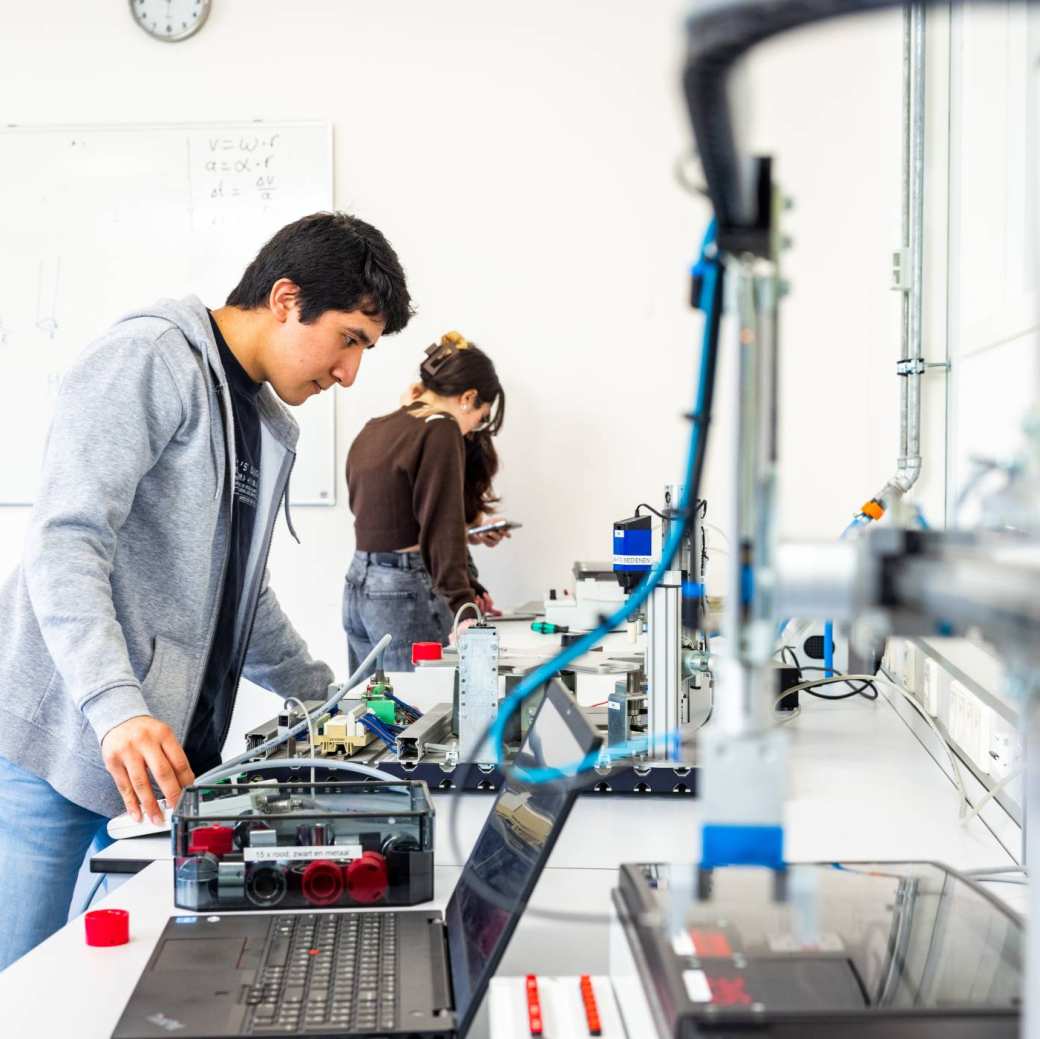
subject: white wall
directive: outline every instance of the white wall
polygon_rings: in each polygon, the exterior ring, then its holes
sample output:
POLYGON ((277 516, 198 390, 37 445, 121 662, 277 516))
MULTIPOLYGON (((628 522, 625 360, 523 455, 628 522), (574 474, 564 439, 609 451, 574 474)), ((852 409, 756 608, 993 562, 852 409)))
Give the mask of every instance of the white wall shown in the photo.
MULTIPOLYGON (((634 5, 624 0, 584 4, 537 0, 518 6, 455 0, 366 4, 320 0, 219 0, 199 37, 173 46, 151 42, 132 24, 125 5, 55 1, 19 7, 0 35, 0 89, 6 122, 29 124, 319 118, 335 123, 336 203, 382 227, 402 257, 420 311, 408 330, 367 355, 357 386, 339 396, 339 461, 362 422, 393 407, 428 341, 455 326, 495 356, 509 394, 509 416, 501 440, 503 508, 526 525, 511 542, 480 557, 485 581, 502 604, 521 602, 566 581, 573 559, 608 556, 611 523, 642 500, 656 501, 681 464, 699 338, 700 318, 688 310, 686 273, 707 215, 705 205, 676 186, 671 166, 691 141, 678 95, 681 2, 634 5)), ((794 287, 783 314, 782 523, 786 535, 832 538, 892 470, 896 451, 898 299, 888 288, 889 255, 899 242, 900 48, 899 17, 886 15, 807 31, 761 48, 751 67, 753 137, 775 154, 784 187, 795 199, 786 272, 794 287)), ((271 556, 275 587, 313 649, 340 670, 345 660, 339 613, 342 575, 354 544, 344 493, 335 509, 296 510, 302 549, 280 531, 271 556)), ((705 488, 717 520, 728 488, 728 423, 718 416, 705 488)), ((16 564, 27 512, 0 509, 0 572, 16 564)))
MULTIPOLYGON (((938 407, 926 416, 926 433, 935 443, 945 440, 946 498, 948 524, 970 527, 978 520, 980 500, 997 488, 999 480, 986 481, 958 508, 961 493, 972 481, 977 457, 1010 462, 1023 448, 1022 423, 1028 409, 1036 403, 1040 381, 1036 245, 1040 231, 1037 219, 1037 59, 1040 54, 1040 18, 1035 9, 1017 3, 1004 6, 956 4, 949 19, 937 12, 929 14, 928 196, 926 289, 929 299, 924 332, 934 354, 944 347, 950 361, 948 408, 938 407)), ((983 690, 1017 708, 1005 681, 1003 662, 993 646, 977 640, 931 640, 931 647, 983 690)), ((940 679, 938 720, 949 728, 954 721, 947 674, 940 679)), ((992 734, 1015 737, 1014 727, 983 706, 992 734)), ((1009 786, 1010 800, 1021 805, 1021 783, 1009 786)), ((1020 744, 1011 751, 1015 767, 1021 754, 1020 744)), ((993 769, 990 783, 1002 774, 993 769)))
MULTIPOLYGON (((1021 424, 1026 410, 1035 402, 1040 376, 1037 364, 1037 326, 1040 304, 1037 288, 1037 90, 1036 58, 1040 55, 1040 19, 1034 10, 1015 3, 1007 8, 957 7, 951 29, 949 253, 949 345, 951 358, 950 481, 951 505, 972 475, 972 458, 1010 459, 1021 447, 1021 424)), ((969 521, 975 514, 970 505, 959 518, 969 521)), ((944 229, 935 228, 932 235, 941 240, 944 229)))

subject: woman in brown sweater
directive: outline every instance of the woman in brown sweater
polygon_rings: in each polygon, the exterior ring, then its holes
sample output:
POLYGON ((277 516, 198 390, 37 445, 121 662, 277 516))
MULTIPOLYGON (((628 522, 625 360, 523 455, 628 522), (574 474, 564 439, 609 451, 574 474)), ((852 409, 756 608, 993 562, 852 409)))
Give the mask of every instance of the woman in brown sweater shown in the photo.
POLYGON ((355 518, 356 552, 348 570, 344 592, 343 621, 348 640, 349 666, 351 673, 383 634, 394 636, 382 663, 387 670, 411 671, 411 645, 417 641, 447 642, 455 613, 463 605, 487 596, 470 572, 466 530, 495 500, 491 485, 499 464, 492 440, 504 419, 505 395, 489 356, 456 333, 450 333, 427 349, 414 399, 394 412, 369 421, 355 439, 347 457, 347 478, 350 506, 355 518))

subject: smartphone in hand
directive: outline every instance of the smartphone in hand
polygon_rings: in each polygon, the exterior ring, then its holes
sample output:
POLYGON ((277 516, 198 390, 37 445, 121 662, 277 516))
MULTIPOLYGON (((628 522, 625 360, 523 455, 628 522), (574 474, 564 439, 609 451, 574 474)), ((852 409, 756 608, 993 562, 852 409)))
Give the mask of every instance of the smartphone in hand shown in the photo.
POLYGON ((500 520, 495 522, 484 524, 469 528, 466 535, 472 536, 491 532, 504 531, 508 531, 522 527, 522 523, 506 520, 500 520))

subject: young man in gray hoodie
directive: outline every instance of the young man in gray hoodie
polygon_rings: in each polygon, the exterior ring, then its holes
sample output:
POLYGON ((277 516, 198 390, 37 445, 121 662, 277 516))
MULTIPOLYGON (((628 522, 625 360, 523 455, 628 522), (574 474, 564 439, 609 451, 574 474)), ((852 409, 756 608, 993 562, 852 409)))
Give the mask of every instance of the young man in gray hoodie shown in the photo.
POLYGON ((283 696, 320 697, 334 677, 327 665, 313 660, 269 588, 266 564, 273 528, 287 493, 299 428, 280 402, 294 406, 335 385, 352 385, 365 349, 406 326, 412 311, 404 274, 392 248, 376 228, 346 214, 314 214, 284 228, 263 247, 223 307, 211 313, 198 299, 166 300, 125 317, 87 349, 62 382, 22 562, 0 590, 0 970, 64 924, 82 857, 109 817, 122 812, 162 821, 153 783, 172 806, 184 787, 219 762, 240 675, 283 696))

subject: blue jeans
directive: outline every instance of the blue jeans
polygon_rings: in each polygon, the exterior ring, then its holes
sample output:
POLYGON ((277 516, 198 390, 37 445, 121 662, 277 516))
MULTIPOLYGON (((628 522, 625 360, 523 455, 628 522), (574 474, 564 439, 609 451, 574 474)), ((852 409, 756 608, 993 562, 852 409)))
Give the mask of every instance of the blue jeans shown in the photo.
POLYGON ((347 636, 349 670, 351 674, 384 634, 391 633, 392 641, 385 651, 383 667, 390 671, 412 671, 411 648, 413 642, 447 642, 451 630, 452 618, 449 608, 433 589, 432 581, 418 552, 400 553, 371 553, 355 552, 346 576, 343 604, 343 624, 347 636))
POLYGON ((95 839, 99 848, 111 843, 105 828, 107 818, 72 803, 56 792, 47 782, 0 757, 0 971, 62 927, 68 921, 70 905, 81 864, 95 839))

